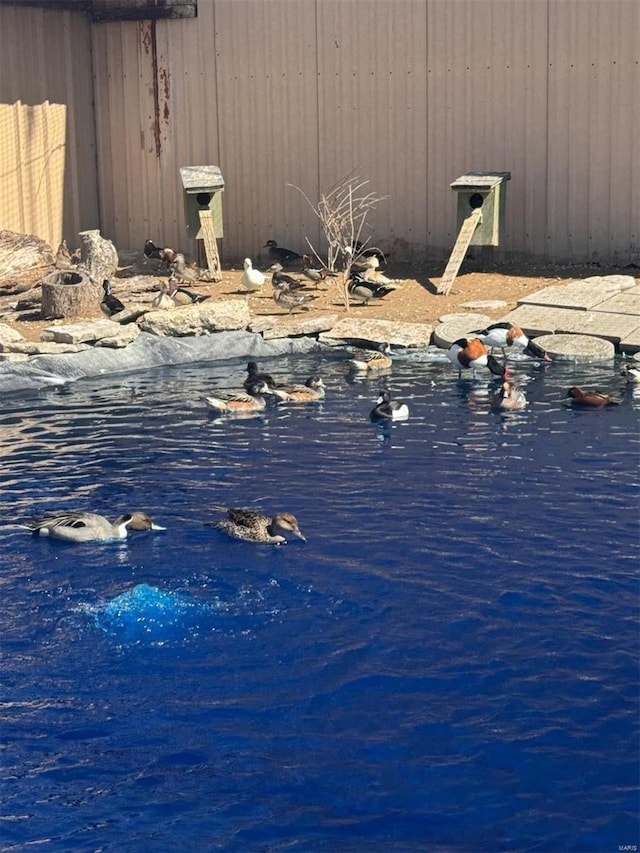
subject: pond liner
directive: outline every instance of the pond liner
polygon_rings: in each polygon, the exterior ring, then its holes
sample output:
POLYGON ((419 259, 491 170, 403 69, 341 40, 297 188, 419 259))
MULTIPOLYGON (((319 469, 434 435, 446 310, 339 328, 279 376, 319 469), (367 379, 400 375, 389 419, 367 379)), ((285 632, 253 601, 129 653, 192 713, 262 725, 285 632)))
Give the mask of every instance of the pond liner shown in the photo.
POLYGON ((125 374, 160 367, 244 358, 261 359, 278 356, 322 352, 335 352, 336 348, 327 346, 310 337, 286 338, 265 341, 261 335, 242 330, 218 332, 197 337, 177 338, 161 337, 142 332, 128 347, 117 349, 98 347, 76 353, 33 356, 25 361, 0 363, 0 395, 36 391, 58 385, 64 385, 80 380, 119 374, 125 374))

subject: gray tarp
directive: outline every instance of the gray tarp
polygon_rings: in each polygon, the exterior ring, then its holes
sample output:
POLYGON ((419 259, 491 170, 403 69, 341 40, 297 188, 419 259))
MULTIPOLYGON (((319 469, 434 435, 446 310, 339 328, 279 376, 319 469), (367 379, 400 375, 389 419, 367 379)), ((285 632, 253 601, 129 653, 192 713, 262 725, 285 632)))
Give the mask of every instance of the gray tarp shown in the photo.
POLYGON ((0 363, 0 395, 30 391, 93 377, 134 372, 161 366, 247 358, 256 360, 275 356, 316 352, 328 352, 332 350, 310 337, 286 338, 265 341, 260 335, 242 331, 227 331, 199 337, 170 338, 141 333, 135 341, 125 348, 115 349, 100 347, 76 353, 34 356, 25 361, 0 363))

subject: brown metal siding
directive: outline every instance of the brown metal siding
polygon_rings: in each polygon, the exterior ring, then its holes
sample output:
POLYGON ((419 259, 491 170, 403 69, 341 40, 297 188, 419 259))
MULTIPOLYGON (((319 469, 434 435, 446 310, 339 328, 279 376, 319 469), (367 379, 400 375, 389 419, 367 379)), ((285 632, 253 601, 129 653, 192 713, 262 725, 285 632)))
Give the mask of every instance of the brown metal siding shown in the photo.
POLYGON ((3 191, 0 195, 0 228, 22 232, 36 232, 56 249, 64 234, 76 239, 77 231, 98 226, 95 138, 92 101, 91 27, 84 17, 65 12, 0 6, 0 169, 3 191))
MULTIPOLYGON (((141 246, 146 236, 196 252, 184 229, 180 166, 218 164, 225 176, 223 253, 226 260, 259 255, 267 237, 300 250, 307 235, 317 243, 320 228, 306 202, 289 184, 296 184, 312 198, 353 170, 383 199, 370 218, 374 242, 393 247, 395 255, 416 258, 452 248, 456 226, 456 200, 449 183, 468 170, 510 170, 504 250, 556 258, 638 260, 640 208, 640 4, 635 0, 246 0, 200 0, 197 19, 93 24, 73 13, 0 7, 0 102, 61 103, 67 108, 64 225, 53 205, 43 226, 28 190, 24 222, 74 241, 78 230, 94 226, 97 203, 103 232, 123 247, 141 246), (91 118, 91 88, 95 79, 95 134, 91 118)), ((8 202, 0 198, 0 225, 7 216, 8 202)), ((2 119, 1 138, 16 131, 2 119)))

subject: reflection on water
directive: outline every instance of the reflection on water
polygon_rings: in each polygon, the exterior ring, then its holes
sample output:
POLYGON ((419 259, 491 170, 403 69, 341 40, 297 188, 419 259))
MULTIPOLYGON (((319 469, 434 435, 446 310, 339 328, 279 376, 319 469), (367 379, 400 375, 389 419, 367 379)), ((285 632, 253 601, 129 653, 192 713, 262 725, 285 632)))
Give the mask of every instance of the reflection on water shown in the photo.
POLYGON ((270 359, 259 365, 282 383, 320 373, 328 389, 325 401, 311 405, 270 407, 256 420, 212 418, 202 397, 241 388, 246 363, 198 365, 80 383, 5 401, 0 420, 4 706, 6 849, 105 849, 156 850, 160 814, 164 849, 353 851, 614 849, 636 832, 637 714, 638 392, 621 382, 618 363, 585 367, 514 360, 513 377, 530 400, 524 411, 503 413, 490 409, 496 382, 487 375, 459 379, 450 364, 409 352, 385 377, 352 375, 343 356, 270 359), (110 516, 141 508, 169 529, 163 534, 133 533, 124 542, 79 546, 38 539, 15 523, 58 508, 88 509, 110 516), (213 504, 294 511, 309 541, 273 547, 236 542, 210 526, 213 504), (566 388, 572 385, 624 393, 624 404, 606 411, 573 411, 565 401, 566 388), (372 424, 368 415, 383 385, 410 408, 407 422, 372 424))

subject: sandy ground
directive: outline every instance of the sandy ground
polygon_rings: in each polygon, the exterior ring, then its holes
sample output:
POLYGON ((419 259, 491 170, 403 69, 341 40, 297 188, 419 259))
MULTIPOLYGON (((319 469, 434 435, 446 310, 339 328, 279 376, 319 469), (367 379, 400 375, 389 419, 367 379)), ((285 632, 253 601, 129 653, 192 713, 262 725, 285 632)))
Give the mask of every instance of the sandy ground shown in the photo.
MULTIPOLYGON (((589 266, 534 265, 529 263, 494 262, 490 268, 482 270, 480 261, 466 260, 447 297, 436 292, 447 262, 427 268, 389 262, 384 272, 389 277, 400 282, 400 289, 365 306, 352 303, 349 309, 352 316, 435 325, 443 315, 465 311, 464 303, 473 301, 500 300, 507 304, 492 309, 478 308, 478 312, 496 319, 515 307, 519 298, 547 286, 580 278, 624 272, 635 274, 635 270, 589 266)), ((248 296, 240 282, 242 269, 223 267, 222 281, 214 283, 203 281, 185 284, 192 291, 209 294, 213 300, 247 298, 252 316, 277 315, 286 316, 286 312, 274 303, 269 278, 260 292, 248 296)), ((123 268, 112 282, 114 294, 122 301, 151 301, 165 273, 148 267, 143 270, 138 267, 123 268)), ((316 296, 304 314, 309 316, 315 313, 336 313, 343 316, 347 311, 340 279, 328 279, 317 288, 308 282, 309 292, 316 296)), ((28 340, 37 341, 43 328, 55 322, 79 322, 42 320, 36 311, 23 313, 20 319, 6 317, 2 320, 15 328, 28 340)), ((286 271, 295 277, 303 278, 294 267, 286 271)), ((98 307, 92 319, 103 317, 98 307)))

